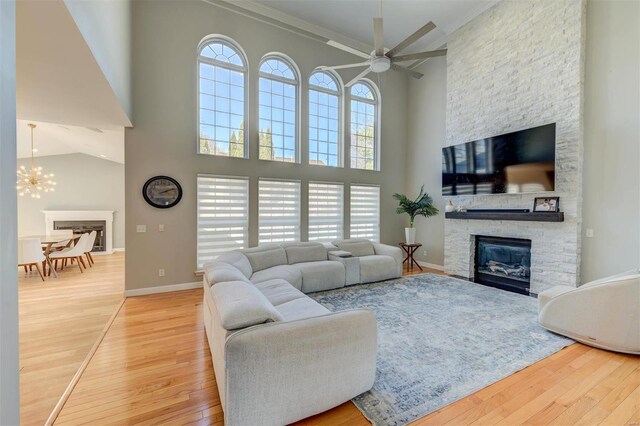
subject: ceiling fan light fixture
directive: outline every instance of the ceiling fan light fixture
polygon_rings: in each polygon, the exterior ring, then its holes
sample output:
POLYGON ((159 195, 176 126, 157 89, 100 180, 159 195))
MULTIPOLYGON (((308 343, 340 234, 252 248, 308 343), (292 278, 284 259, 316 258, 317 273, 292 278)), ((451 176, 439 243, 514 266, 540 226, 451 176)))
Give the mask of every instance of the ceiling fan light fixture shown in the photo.
POLYGON ((391 66, 391 61, 388 57, 384 56, 385 57, 377 57, 372 59, 370 67, 371 67, 371 71, 378 73, 385 72, 389 70, 391 66))

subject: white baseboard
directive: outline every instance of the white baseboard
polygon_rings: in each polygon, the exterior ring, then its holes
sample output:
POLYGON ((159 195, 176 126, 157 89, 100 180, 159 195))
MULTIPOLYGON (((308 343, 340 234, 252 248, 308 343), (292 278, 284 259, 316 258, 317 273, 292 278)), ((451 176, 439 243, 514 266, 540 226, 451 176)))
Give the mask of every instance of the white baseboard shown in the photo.
POLYGON ((125 290, 124 295, 126 297, 131 297, 138 296, 161 293, 170 292, 193 289, 200 288, 202 284, 201 280, 196 282, 190 282, 170 285, 149 287, 138 289, 125 290))
POLYGON ((125 250, 125 248, 123 247, 121 248, 113 248, 113 252, 124 252, 125 250))
POLYGON ((444 267, 445 266, 436 264, 420 261, 418 261, 418 264, 421 266, 437 270, 442 271, 444 271, 444 267))

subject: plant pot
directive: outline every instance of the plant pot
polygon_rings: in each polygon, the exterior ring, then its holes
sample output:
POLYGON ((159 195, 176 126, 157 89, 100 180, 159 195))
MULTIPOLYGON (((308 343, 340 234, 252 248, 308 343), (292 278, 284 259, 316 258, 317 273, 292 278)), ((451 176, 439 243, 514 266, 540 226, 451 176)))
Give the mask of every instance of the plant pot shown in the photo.
POLYGON ((415 244, 416 228, 405 228, 405 237, 406 241, 404 241, 408 244, 415 244))

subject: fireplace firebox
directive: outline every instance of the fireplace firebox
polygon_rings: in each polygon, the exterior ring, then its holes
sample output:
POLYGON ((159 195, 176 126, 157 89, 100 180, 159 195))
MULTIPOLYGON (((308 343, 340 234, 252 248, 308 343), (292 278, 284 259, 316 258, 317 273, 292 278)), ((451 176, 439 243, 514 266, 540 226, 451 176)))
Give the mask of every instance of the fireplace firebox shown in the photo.
POLYGON ((476 236, 475 243, 475 253, 474 282, 522 294, 529 294, 530 286, 531 251, 531 240, 485 236, 476 236))

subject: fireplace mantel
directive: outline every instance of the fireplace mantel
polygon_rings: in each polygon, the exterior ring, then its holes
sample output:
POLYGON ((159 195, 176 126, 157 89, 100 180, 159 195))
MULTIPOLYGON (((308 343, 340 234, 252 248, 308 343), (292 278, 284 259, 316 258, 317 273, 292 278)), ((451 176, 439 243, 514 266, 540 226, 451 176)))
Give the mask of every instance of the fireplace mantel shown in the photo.
POLYGON ((521 221, 550 222, 564 222, 564 212, 502 212, 498 211, 486 212, 480 212, 468 211, 466 212, 449 212, 445 213, 445 219, 452 219, 475 220, 498 220, 521 221))
POLYGON ((63 210, 43 210, 42 212, 45 217, 45 229, 47 234, 54 230, 54 221, 105 221, 105 235, 106 237, 105 254, 109 254, 113 253, 113 217, 114 211, 102 210, 73 210, 69 211, 63 210))

